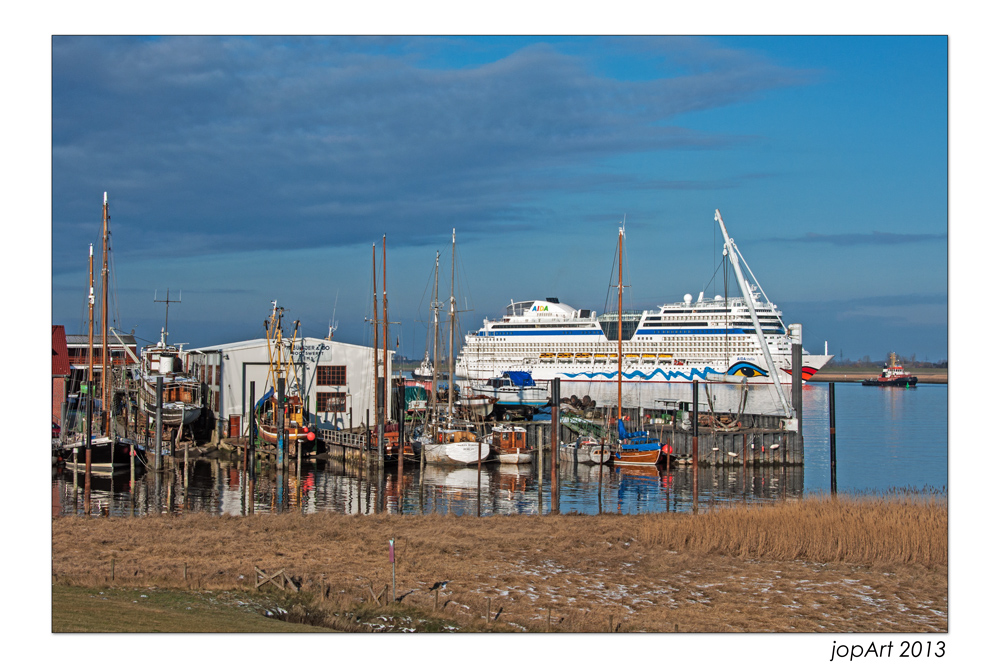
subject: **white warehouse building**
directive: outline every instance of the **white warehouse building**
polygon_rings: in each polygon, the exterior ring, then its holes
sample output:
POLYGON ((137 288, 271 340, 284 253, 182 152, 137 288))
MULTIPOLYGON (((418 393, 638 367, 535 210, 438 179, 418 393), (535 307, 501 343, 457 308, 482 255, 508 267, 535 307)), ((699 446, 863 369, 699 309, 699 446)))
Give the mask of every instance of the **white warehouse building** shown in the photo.
MULTIPOLYGON (((305 398, 305 408, 310 423, 322 429, 338 430, 375 421, 375 398, 372 378, 374 362, 373 348, 316 338, 306 337, 295 341, 292 357, 297 381, 305 398)), ((205 403, 214 417, 214 439, 247 435, 252 406, 250 393, 253 382, 254 399, 259 401, 268 389, 269 356, 267 338, 187 350, 180 353, 186 371, 194 374, 206 387, 205 403)), ((392 377, 392 351, 388 352, 389 377, 392 377)), ((289 393, 290 379, 285 385, 289 393)))

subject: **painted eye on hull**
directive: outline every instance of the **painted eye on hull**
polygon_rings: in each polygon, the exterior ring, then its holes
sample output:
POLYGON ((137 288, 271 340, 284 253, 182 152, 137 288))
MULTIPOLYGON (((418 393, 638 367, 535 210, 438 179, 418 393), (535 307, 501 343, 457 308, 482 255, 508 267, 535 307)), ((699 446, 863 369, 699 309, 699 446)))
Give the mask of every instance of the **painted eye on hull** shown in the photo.
POLYGON ((755 365, 744 362, 733 366, 729 370, 729 374, 746 377, 752 377, 765 376, 767 375, 765 371, 755 365))

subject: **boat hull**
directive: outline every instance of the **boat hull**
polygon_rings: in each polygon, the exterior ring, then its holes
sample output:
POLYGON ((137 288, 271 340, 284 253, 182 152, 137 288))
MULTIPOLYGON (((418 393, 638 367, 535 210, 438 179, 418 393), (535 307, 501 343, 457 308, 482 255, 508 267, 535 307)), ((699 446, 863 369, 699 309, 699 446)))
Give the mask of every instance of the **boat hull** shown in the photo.
POLYGON ((559 452, 560 460, 576 464, 583 464, 590 465, 608 463, 613 455, 613 451, 608 445, 592 444, 588 444, 578 445, 574 443, 567 443, 560 445, 559 452))
POLYGON ((615 454, 614 461, 615 466, 628 466, 632 465, 655 466, 659 463, 663 453, 658 449, 654 450, 625 450, 615 454))
MULTIPOLYGON (((132 443, 125 440, 102 438, 93 438, 90 450, 92 472, 107 472, 113 470, 126 469, 132 464, 130 459, 132 443)), ((57 450, 57 458, 61 460, 68 469, 84 473, 86 461, 86 449, 82 443, 65 444, 57 450), (72 461, 74 449, 78 457, 75 465, 72 461)), ((138 444, 135 448, 136 463, 143 466, 146 461, 146 451, 138 444)))
POLYGON ((512 452, 500 452, 497 457, 501 464, 517 464, 530 463, 534 456, 534 450, 521 450, 519 449, 512 452))
POLYGON ((472 441, 464 442, 434 443, 423 444, 425 461, 432 463, 447 465, 458 465, 465 466, 477 464, 480 460, 485 461, 489 458, 490 449, 488 444, 472 441))
POLYGON ((875 379, 862 380, 862 386, 895 387, 909 387, 917 385, 918 380, 917 376, 910 376, 908 377, 899 377, 887 380, 875 379))

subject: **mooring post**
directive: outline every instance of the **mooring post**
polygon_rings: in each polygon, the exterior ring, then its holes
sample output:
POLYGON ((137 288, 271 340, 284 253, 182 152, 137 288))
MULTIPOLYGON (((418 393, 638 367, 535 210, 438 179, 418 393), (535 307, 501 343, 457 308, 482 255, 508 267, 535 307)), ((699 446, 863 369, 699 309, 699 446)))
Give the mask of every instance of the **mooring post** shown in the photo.
MULTIPOLYGON (((802 343, 792 343, 792 400, 797 426, 790 459, 790 463, 802 463, 801 455, 803 442, 803 404, 802 389, 803 385, 802 374, 802 343)), ((785 461, 789 460, 789 455, 786 451, 783 457, 785 461)))
POLYGON ((396 572, 394 552, 394 538, 390 538, 389 543, 389 558, 392 569, 392 601, 395 602, 396 598, 396 572))
POLYGON ((279 377, 277 381, 277 387, 276 426, 277 430, 276 441, 277 465, 279 469, 283 468, 285 464, 285 421, 284 417, 285 405, 285 378, 279 377))
POLYGON ((698 504, 698 461, 699 457, 698 446, 698 408, 699 386, 698 380, 693 380, 693 392, 691 416, 692 432, 692 462, 693 468, 692 472, 693 478, 693 509, 696 513, 698 504))
POLYGON ((538 476, 537 480, 538 494, 538 515, 541 516, 543 508, 543 479, 544 457, 544 432, 541 423, 533 428, 536 442, 538 465, 538 476))
POLYGON ((482 460, 482 442, 476 442, 477 450, 477 517, 481 517, 481 478, 482 466, 481 468, 482 460))
POLYGON ((163 392, 163 375, 158 375, 156 379, 156 407, 155 426, 154 441, 153 445, 155 448, 154 467, 157 473, 162 470, 162 445, 163 427, 162 414, 163 392))
POLYGON ((837 496, 837 473, 836 450, 835 406, 835 383, 831 382, 829 383, 830 445, 830 464, 831 495, 837 496))
POLYGON ((558 455, 560 420, 560 378, 556 377, 552 381, 552 424, 550 454, 551 458, 551 513, 559 514, 559 492, 558 469, 558 455))

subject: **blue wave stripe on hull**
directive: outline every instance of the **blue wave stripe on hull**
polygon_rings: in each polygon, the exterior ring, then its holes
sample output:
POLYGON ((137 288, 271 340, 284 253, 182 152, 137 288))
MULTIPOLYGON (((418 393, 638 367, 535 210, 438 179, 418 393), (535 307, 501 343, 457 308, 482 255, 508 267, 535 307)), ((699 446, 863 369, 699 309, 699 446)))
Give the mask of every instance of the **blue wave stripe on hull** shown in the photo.
MULTIPOLYGON (((665 372, 661 369, 657 369, 648 374, 638 371, 626 372, 622 373, 623 379, 636 380, 634 379, 650 380, 658 376, 668 381, 678 379, 692 381, 696 376, 702 380, 706 380, 708 375, 725 375, 707 367, 703 369, 692 369, 690 373, 685 373, 681 371, 675 371, 665 372)), ((560 374, 568 379, 576 379, 582 377, 593 380, 599 376, 610 380, 617 377, 617 372, 573 373, 564 373, 560 374)))

